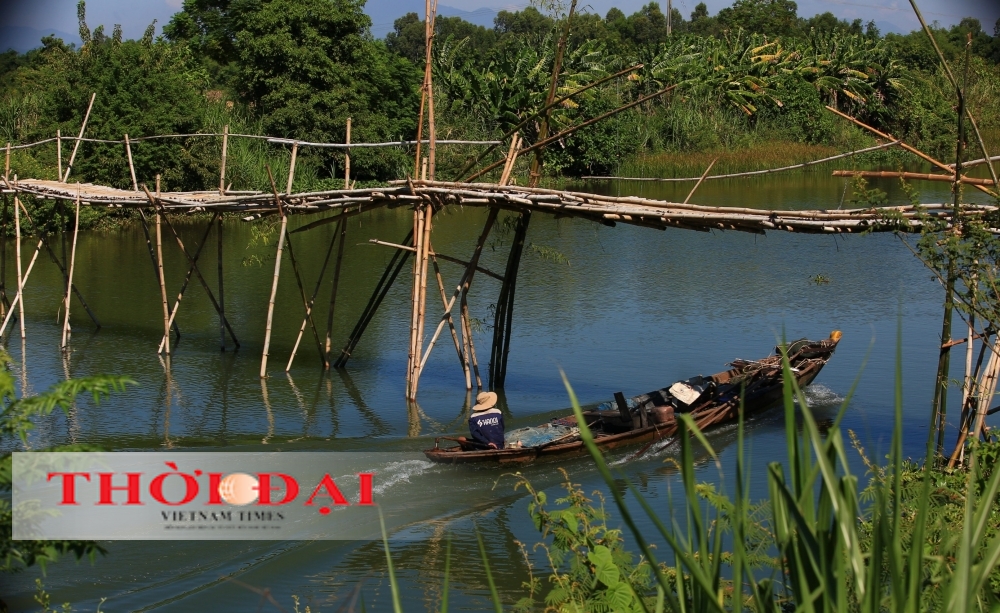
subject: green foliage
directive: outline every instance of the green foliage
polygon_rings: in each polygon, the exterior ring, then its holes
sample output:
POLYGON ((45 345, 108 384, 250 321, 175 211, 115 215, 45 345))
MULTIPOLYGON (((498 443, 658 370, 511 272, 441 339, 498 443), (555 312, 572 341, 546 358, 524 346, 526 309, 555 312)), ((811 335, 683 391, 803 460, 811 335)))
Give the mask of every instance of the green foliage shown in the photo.
MULTIPOLYGON (((922 466, 906 462, 902 458, 902 414, 901 343, 897 342, 895 426, 888 465, 876 469, 872 480, 862 494, 851 471, 840 426, 852 394, 843 403, 831 426, 821 430, 784 359, 784 402, 788 461, 784 465, 775 462, 768 465, 769 517, 763 522, 747 496, 743 420, 740 416, 735 465, 735 498, 708 490, 715 520, 700 506, 690 438, 694 436, 716 457, 692 419, 682 416, 680 470, 684 488, 687 531, 682 533, 675 517, 664 518, 632 486, 628 489, 674 557, 673 573, 663 572, 625 500, 623 491, 584 424, 580 433, 615 501, 624 522, 653 570, 655 587, 666 611, 722 611, 751 609, 757 611, 867 611, 992 610, 999 605, 994 584, 1000 552, 996 503, 1000 488, 1000 472, 979 469, 1000 453, 995 449, 973 449, 969 472, 948 477, 933 468, 933 448, 922 466), (722 553, 721 532, 732 534, 732 552, 722 553), (779 572, 766 579, 753 569, 762 563, 779 572), (724 582, 722 560, 730 566, 734 584, 724 582), (759 553, 773 551, 779 555, 769 563, 759 553), (728 513, 723 522, 718 516, 722 509, 728 513)), ((579 424, 586 422, 570 385, 566 384, 579 424)))
MULTIPOLYGON (((608 528, 601 493, 595 492, 601 501, 597 506, 564 471, 566 496, 555 501, 556 508, 550 508, 545 492, 536 491, 525 478, 519 476, 515 489, 523 486, 532 498, 527 509, 543 540, 535 546, 544 550, 550 565, 549 588, 543 599, 547 610, 557 611, 634 612, 647 610, 653 603, 647 595, 652 584, 649 562, 641 558, 637 562, 632 554, 625 550, 621 531, 608 528)), ((533 576, 525 586, 529 593, 517 603, 515 610, 531 611, 536 609, 535 593, 543 588, 533 576)))
MULTIPOLYGON (((127 385, 133 383, 129 378, 117 376, 97 376, 73 379, 55 384, 40 395, 17 398, 15 381, 9 370, 11 361, 6 352, 0 351, 0 442, 6 450, 29 449, 29 435, 37 419, 48 417, 57 407, 67 413, 79 395, 89 393, 96 403, 114 392, 123 391, 127 385)), ((7 451, 0 459, 0 512, 0 573, 16 571, 37 564, 44 570, 46 564, 56 561, 59 557, 72 554, 79 559, 105 553, 104 548, 92 541, 12 541, 12 511, 9 500, 12 484, 12 451, 7 451)), ((48 451, 96 451, 96 447, 84 445, 54 447, 48 451)))

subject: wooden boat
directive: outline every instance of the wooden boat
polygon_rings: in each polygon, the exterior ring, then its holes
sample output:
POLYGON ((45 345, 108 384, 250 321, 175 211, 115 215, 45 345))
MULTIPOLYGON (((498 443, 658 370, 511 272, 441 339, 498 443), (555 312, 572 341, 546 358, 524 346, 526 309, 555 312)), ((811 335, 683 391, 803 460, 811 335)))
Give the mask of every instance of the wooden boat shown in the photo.
MULTIPOLYGON (((615 402, 606 402, 582 413, 598 447, 605 451, 625 446, 652 442, 674 436, 678 428, 677 413, 689 413, 702 431, 737 420, 741 390, 744 390, 745 413, 749 415, 767 409, 779 401, 783 394, 783 376, 781 347, 777 347, 774 354, 756 361, 738 359, 729 364, 732 368, 708 377, 697 376, 649 393, 626 399, 621 393, 615 393, 615 402)), ((438 437, 433 448, 423 452, 431 461, 446 463, 524 463, 543 458, 586 453, 586 449, 578 434, 577 418, 571 414, 534 428, 525 428, 541 443, 517 446, 511 444, 511 432, 505 449, 482 449, 474 442, 448 437, 438 437), (447 447, 439 445, 442 440, 456 441, 455 445, 447 447)), ((829 338, 819 341, 799 340, 787 344, 786 348, 792 370, 800 387, 810 385, 833 354, 841 337, 840 331, 833 331, 829 338)))

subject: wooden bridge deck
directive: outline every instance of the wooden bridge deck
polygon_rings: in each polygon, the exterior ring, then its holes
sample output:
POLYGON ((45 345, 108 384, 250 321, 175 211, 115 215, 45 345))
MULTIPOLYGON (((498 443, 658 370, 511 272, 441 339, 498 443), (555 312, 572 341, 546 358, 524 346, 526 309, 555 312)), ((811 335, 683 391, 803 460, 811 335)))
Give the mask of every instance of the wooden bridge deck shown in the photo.
MULTIPOLYGON (((84 183, 74 184, 32 179, 10 182, 8 190, 47 199, 80 200, 84 205, 123 208, 157 208, 176 213, 212 211, 263 215, 279 213, 279 205, 288 214, 341 213, 330 218, 309 224, 298 231, 377 208, 418 207, 428 202, 437 208, 453 205, 495 207, 522 212, 529 211, 552 214, 558 217, 578 217, 611 226, 620 223, 663 229, 671 227, 702 231, 727 230, 760 233, 770 230, 815 233, 847 233, 867 231, 920 231, 922 216, 949 217, 953 208, 948 204, 934 204, 877 208, 822 210, 778 210, 735 207, 714 207, 635 197, 617 197, 581 192, 478 183, 457 183, 426 181, 394 181, 388 187, 281 194, 277 200, 273 194, 260 192, 165 192, 151 198, 144 192, 84 183)), ((993 210, 988 206, 966 207, 962 210, 993 210)))

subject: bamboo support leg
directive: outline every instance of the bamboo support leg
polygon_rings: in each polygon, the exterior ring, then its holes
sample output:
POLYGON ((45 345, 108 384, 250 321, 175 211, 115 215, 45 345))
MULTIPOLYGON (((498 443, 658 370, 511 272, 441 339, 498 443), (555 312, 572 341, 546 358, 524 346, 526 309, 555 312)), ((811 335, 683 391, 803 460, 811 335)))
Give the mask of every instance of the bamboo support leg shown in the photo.
POLYGON ((26 338, 24 315, 23 280, 22 269, 21 246, 21 236, 19 206, 19 198, 15 192, 14 198, 16 249, 15 248, 16 257, 17 276, 18 290, 18 301, 20 333, 22 340, 26 338))
MULTIPOLYGON (((230 324, 224 314, 209 285, 197 265, 197 258, 191 255, 185 247, 178 233, 164 213, 162 216, 164 223, 171 232, 182 252, 188 261, 189 265, 205 291, 219 316, 222 323, 230 335, 236 348, 240 346, 239 342, 230 324)), ((207 234, 211 227, 211 221, 199 249, 199 255, 201 249, 207 241, 207 234)))
MULTIPOLYGON (((156 255, 154 244, 148 228, 148 222, 141 207, 138 211, 140 216, 141 224, 149 253, 153 267, 153 271, 158 283, 159 279, 159 261, 156 255)), ((175 335, 179 339, 181 335, 178 325, 175 321, 172 326, 175 335)), ((157 351, 162 351, 162 347, 157 351)))
MULTIPOLYGON (((412 379, 411 392, 411 399, 415 400, 423 367, 426 361, 423 348, 426 313, 426 297, 427 289, 432 216, 434 212, 433 206, 427 205, 423 210, 424 219, 423 226, 424 236, 421 247, 418 307, 418 317, 416 345, 418 349, 416 365, 412 379)), ((426 354, 429 354, 431 347, 428 347, 426 354)))
POLYGON ((344 250, 347 228, 346 219, 341 219, 339 223, 335 236, 339 233, 339 241, 337 258, 335 264, 333 282, 328 313, 326 335, 324 347, 325 359, 326 367, 329 368, 330 362, 330 356, 332 349, 332 336, 337 295, 338 291, 343 260, 344 250))
POLYGON ((531 216, 531 211, 525 211, 521 216, 515 230, 514 238, 509 255, 505 278, 498 300, 495 314, 493 343, 491 351, 490 372, 490 388, 495 389, 504 387, 511 334, 514 298, 516 287, 516 280, 527 231, 531 216))
POLYGON ((328 367, 324 351, 323 344, 321 340, 316 326, 311 314, 311 303, 307 296, 302 278, 298 268, 291 241, 289 236, 286 241, 290 261, 300 293, 307 319, 313 333, 319 355, 325 370, 328 367))
MULTIPOLYGON (((20 292, 15 296, 0 327, 0 339, 4 336, 8 324, 15 312, 14 307, 20 303, 21 297, 20 292)), ((39 254, 43 246, 43 241, 39 240, 28 266, 24 273, 23 278, 22 285, 26 284, 39 254)))
POLYGON ((2 230, 0 230, 0 317, 6 317, 6 310, 10 308, 10 303, 6 291, 7 238, 9 219, 9 212, 8 199, 5 193, 3 199, 2 224, 2 230))
MULTIPOLYGON (((449 312, 448 319, 448 324, 460 363, 463 369, 467 390, 471 390, 471 379, 469 366, 464 353, 462 345, 457 334, 451 314, 449 312)), ((434 269, 436 279, 442 301, 444 307, 447 308, 447 296, 443 280, 437 260, 437 258, 432 256, 432 262, 434 269)), ((429 354, 430 348, 427 349, 429 354)))
MULTIPOLYGON (((164 323, 164 338, 163 351, 169 356, 171 352, 170 347, 170 318, 168 300, 167 296, 163 264, 162 236, 161 221, 161 213, 158 209, 155 213, 155 225, 156 251, 158 270, 158 277, 161 293, 164 323)), ((160 188, 160 177, 158 174, 156 178, 157 186, 157 196, 159 196, 160 188)))
MULTIPOLYGON (((172 308, 170 312, 169 323, 174 325, 178 311, 195 268, 194 264, 189 264, 183 283, 172 308)), ((220 215, 217 211, 208 224, 194 256, 194 261, 197 262, 206 243, 215 221, 215 218, 220 215)), ((163 336, 160 343, 160 351, 163 350, 166 340, 163 336)), ((224 326, 220 318, 220 326, 224 331, 224 326)))
MULTIPOLYGON (((340 355, 334 364, 334 368, 341 368, 346 365, 363 334, 396 279, 404 267, 410 251, 398 250, 394 254, 382 275, 351 334, 340 355)), ((411 231, 404 239, 402 245, 412 246, 413 236, 411 231)))
POLYGON ((223 265, 223 218, 221 214, 217 218, 217 268, 219 299, 220 313, 220 321, 219 325, 220 337, 220 349, 223 353, 226 348, 225 338, 226 334, 224 321, 225 315, 224 288, 223 265))
POLYGON ((69 271, 65 296, 65 308, 64 323, 62 333, 61 346, 64 351, 68 348, 70 310, 75 262, 76 249, 77 243, 79 226, 80 198, 78 193, 76 202, 75 213, 75 219, 72 246, 70 257, 69 271))
POLYGON ((260 373, 260 378, 264 380, 267 376, 266 370, 270 341, 274 308, 280 274, 281 262, 287 227, 287 216, 282 215, 279 237, 277 248, 275 268, 269 301, 260 373))
MULTIPOLYGON (((65 234, 64 231, 61 241, 62 247, 62 262, 56 255, 48 241, 48 236, 43 236, 40 238, 41 244, 44 248, 53 262, 59 269, 64 281, 64 293, 70 289, 78 298, 88 315, 92 320, 98 330, 102 327, 99 320, 90 308, 82 293, 71 281, 66 267, 67 257, 65 234)), ((20 211, 24 214, 28 221, 35 228, 37 233, 41 234, 42 231, 31 217, 23 202, 19 202, 20 211)))
POLYGON ((472 327, 465 293, 463 292, 461 309, 462 308, 463 325, 468 332, 467 340, 468 348, 468 355, 476 382, 476 389, 482 391, 483 387, 474 342, 472 327))
POLYGON ((462 277, 439 322, 436 330, 430 342, 428 351, 423 355, 419 365, 421 371, 425 364, 430 351, 443 329, 457 300, 463 293, 467 293, 468 289, 471 285, 485 241, 497 217, 499 210, 495 208, 491 208, 483 231, 478 241, 473 255, 462 277))
MULTIPOLYGON (((336 241, 338 233, 335 232, 331 240, 322 265, 314 290, 308 303, 306 316, 304 317, 285 370, 286 372, 290 371, 306 327, 309 322, 309 318, 315 305, 315 301, 322 284, 325 275, 325 271, 329 263, 336 241)), ((323 362, 329 367, 329 335, 328 333, 323 362)))
POLYGON ((411 286, 411 314, 408 359, 406 378, 406 399, 412 399, 412 388, 414 371, 420 359, 419 353, 420 347, 417 343, 418 334, 417 329, 419 318, 420 277, 422 262, 424 231, 423 225, 424 219, 422 207, 418 206, 414 208, 413 228, 416 250, 413 265, 413 276, 411 286))

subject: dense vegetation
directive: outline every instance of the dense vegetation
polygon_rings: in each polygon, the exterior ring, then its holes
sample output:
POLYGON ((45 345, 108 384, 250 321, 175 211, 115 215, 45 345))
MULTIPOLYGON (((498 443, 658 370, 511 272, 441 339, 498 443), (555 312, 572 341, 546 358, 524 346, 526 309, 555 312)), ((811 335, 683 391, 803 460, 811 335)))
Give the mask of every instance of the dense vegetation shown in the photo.
MULTIPOLYGON (((789 0, 739 0, 713 17, 700 3, 686 20, 675 8, 669 33, 666 17, 654 1, 629 16, 614 8, 604 16, 585 12, 573 16, 560 85, 560 95, 639 62, 644 68, 563 103, 551 115, 557 129, 589 119, 671 84, 680 84, 672 93, 583 130, 551 147, 546 162, 549 174, 597 174, 652 161, 652 170, 672 153, 758 149, 777 141, 842 149, 869 141, 823 108, 828 103, 937 154, 953 150, 955 111, 932 48, 922 33, 882 35, 873 23, 839 21, 830 13, 803 19, 789 0)), ((153 24, 140 40, 122 40, 120 28, 88 27, 83 1, 78 8, 82 44, 79 48, 45 37, 40 48, 21 55, 11 51, 0 56, 0 139, 17 143, 76 134, 91 92, 98 92, 86 136, 110 139, 172 133, 218 133, 228 123, 231 131, 317 141, 344 141, 346 118, 353 118, 352 141, 414 139, 424 50, 424 24, 415 13, 400 18, 384 41, 372 38, 362 0, 188 0, 156 38, 153 24)), ((442 137, 495 138, 542 107, 563 12, 532 8, 499 12, 492 30, 449 16, 437 20, 434 62, 438 133, 442 137)), ((976 19, 964 19, 960 24, 934 32, 949 59, 961 66, 969 39, 968 102, 991 141, 1000 140, 1000 32, 987 33, 976 19)), ((160 173, 166 189, 201 189, 217 182, 219 138, 147 141, 133 145, 138 181, 150 183, 160 173)), ((278 146, 234 140, 228 175, 236 188, 266 188, 265 162, 280 170, 288 154, 278 146)), ((130 180, 122 145, 85 143, 72 177, 128 188, 130 180)), ((412 171, 411 153, 398 149, 358 150, 352 153, 353 175, 363 181, 395 179, 412 171)), ((342 167, 342 152, 305 149, 296 175, 303 187, 331 185, 342 167)), ((22 176, 55 177, 55 149, 52 145, 14 155, 13 170, 22 176)), ((443 149, 438 164, 441 177, 451 177, 470 151, 443 149)), ((528 144, 538 135, 534 121, 521 132, 528 144)))

